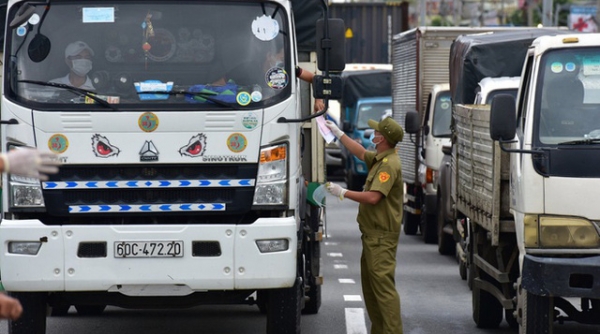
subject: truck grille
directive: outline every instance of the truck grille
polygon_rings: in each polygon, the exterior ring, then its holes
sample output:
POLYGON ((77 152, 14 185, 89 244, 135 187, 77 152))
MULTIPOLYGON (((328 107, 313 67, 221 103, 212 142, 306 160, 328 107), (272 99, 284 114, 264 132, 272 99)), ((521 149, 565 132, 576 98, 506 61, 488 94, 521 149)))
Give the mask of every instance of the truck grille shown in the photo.
POLYGON ((59 174, 52 176, 50 180, 43 183, 47 211, 50 215, 61 216, 76 214, 95 214, 134 213, 141 214, 156 213, 204 211, 216 211, 237 214, 245 213, 250 210, 254 193, 254 184, 258 168, 258 164, 234 165, 212 165, 198 164, 189 166, 173 165, 149 166, 76 166, 68 165, 61 167, 59 174))

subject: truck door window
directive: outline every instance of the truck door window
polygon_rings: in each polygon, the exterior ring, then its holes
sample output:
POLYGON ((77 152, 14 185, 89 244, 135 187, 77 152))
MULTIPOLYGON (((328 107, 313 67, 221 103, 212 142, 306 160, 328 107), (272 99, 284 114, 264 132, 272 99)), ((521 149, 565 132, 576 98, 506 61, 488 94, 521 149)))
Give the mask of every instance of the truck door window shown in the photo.
MULTIPOLYGON (((4 86, 7 97, 16 102, 39 110, 107 110, 85 94, 52 83, 77 84, 69 76, 75 62, 80 63, 79 54, 68 54, 67 46, 74 41, 87 44, 92 64, 85 85, 79 87, 95 94, 121 110, 135 108, 163 110, 167 108, 176 110, 262 108, 284 100, 291 94, 292 74, 289 24, 283 8, 274 3, 225 2, 155 1, 148 3, 120 1, 112 3, 92 4, 86 1, 56 1, 49 7, 38 5, 35 14, 43 20, 30 20, 23 26, 14 29, 5 39, 9 62, 7 77, 11 83, 4 86), (38 32, 49 39, 51 47, 48 56, 41 59, 30 58, 27 48, 38 32)), ((8 18, 9 22, 19 7, 14 7, 8 18)))
POLYGON ((527 113, 527 109, 526 107, 528 103, 529 97, 530 82, 532 79, 531 73, 533 60, 533 56, 528 55, 525 61, 522 77, 527 79, 523 81, 523 85, 520 91, 520 95, 517 100, 517 113, 518 127, 517 131, 518 135, 522 136, 524 130, 527 113))
POLYGON ((435 103, 432 134, 435 137, 450 137, 451 133, 450 127, 452 114, 451 113, 451 95, 449 91, 445 91, 447 92, 442 92, 437 95, 435 103))

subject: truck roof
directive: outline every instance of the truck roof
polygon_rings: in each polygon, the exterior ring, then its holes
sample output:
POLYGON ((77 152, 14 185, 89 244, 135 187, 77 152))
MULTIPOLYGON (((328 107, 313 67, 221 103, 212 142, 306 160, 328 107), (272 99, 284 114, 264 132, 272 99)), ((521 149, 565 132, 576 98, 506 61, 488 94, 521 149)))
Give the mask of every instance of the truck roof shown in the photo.
POLYGON ((353 106, 360 99, 366 97, 370 97, 391 96, 391 70, 368 70, 364 71, 351 71, 342 73, 342 83, 343 81, 342 98, 340 101, 342 107, 353 106))
POLYGON ((466 104, 472 103, 475 98, 475 90, 480 80, 486 77, 520 76, 527 49, 538 36, 564 34, 569 33, 568 30, 557 28, 515 28, 516 30, 470 35, 461 35, 451 45, 449 68, 450 74, 450 84, 453 103, 466 104))

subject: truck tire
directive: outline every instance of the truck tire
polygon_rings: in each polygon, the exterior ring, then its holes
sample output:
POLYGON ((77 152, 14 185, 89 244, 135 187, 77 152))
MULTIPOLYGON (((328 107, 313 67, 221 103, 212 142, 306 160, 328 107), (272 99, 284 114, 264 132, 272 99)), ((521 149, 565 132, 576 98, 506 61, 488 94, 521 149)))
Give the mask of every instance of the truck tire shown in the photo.
POLYGON ((298 277, 291 288, 275 289, 269 291, 269 299, 267 305, 267 334, 300 334, 301 327, 300 326, 301 319, 302 289, 301 279, 298 277))
MULTIPOLYGON (((453 235, 445 233, 443 229, 447 221, 444 219, 444 215, 438 212, 437 217, 437 229, 438 237, 437 241, 438 245, 438 252, 442 255, 453 255, 456 250, 456 244, 453 235)), ((437 196, 437 208, 441 210, 442 206, 441 196, 437 196)))
POLYGON ((422 233, 424 238, 424 242, 427 244, 437 244, 438 240, 437 222, 436 215, 427 214, 427 208, 424 203, 421 208, 420 223, 422 233))
POLYGON ((23 307, 23 312, 20 318, 16 320, 9 320, 9 334, 45 334, 46 330, 47 300, 47 293, 43 292, 13 292, 10 295, 18 299, 23 307))
POLYGON ((407 235, 416 235, 418 231, 419 225, 419 221, 418 223, 419 216, 413 214, 406 211, 403 211, 403 217, 402 221, 404 232, 407 235))
POLYGON ((526 324, 525 330, 523 334, 553 334, 554 310, 553 302, 551 297, 535 295, 525 291, 526 305, 524 309, 525 313, 523 317, 526 324))
POLYGON ((305 296, 309 298, 305 303, 304 307, 301 314, 318 314, 321 304, 322 297, 321 294, 321 285, 313 284, 307 292, 305 296))
POLYGON ((474 284, 472 292, 473 318, 478 328, 497 328, 503 319, 503 308, 499 301, 492 295, 486 291, 481 289, 474 284))

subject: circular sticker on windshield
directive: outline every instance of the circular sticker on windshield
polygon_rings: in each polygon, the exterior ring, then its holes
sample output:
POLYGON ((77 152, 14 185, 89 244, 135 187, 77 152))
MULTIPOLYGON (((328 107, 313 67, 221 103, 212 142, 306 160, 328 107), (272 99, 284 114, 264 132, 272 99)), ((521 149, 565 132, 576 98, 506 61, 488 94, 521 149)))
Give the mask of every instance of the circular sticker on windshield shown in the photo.
POLYGON ((260 17, 258 17, 253 21, 251 26, 253 34, 259 39, 263 41, 269 41, 274 39, 278 35, 279 31, 279 26, 278 21, 264 14, 260 17))
POLYGON ((551 71, 554 73, 559 73, 563 71, 563 64, 560 62, 555 62, 551 64, 551 71))
POLYGON ((236 99, 237 103, 242 106, 247 106, 252 100, 250 95, 248 92, 242 91, 237 94, 236 99))
POLYGON ((571 62, 569 62, 565 64, 565 69, 567 72, 571 72, 575 71, 576 67, 575 63, 571 62))
POLYGON ((29 18, 28 23, 32 25, 37 25, 40 21, 40 16, 36 13, 35 13, 29 18))
POLYGON ((441 108, 444 109, 448 109, 450 105, 448 102, 442 102, 441 104, 441 108))
POLYGON ((63 153, 68 149, 69 143, 67 137, 61 134, 56 134, 52 136, 51 136, 48 141, 48 146, 51 151, 58 154, 63 153))
POLYGON ((27 28, 23 26, 19 26, 16 30, 16 35, 20 37, 25 36, 26 32, 27 32, 27 28))
POLYGON ((268 70, 265 77, 268 86, 274 89, 281 89, 285 88, 288 84, 288 75, 284 68, 275 67, 268 70))

